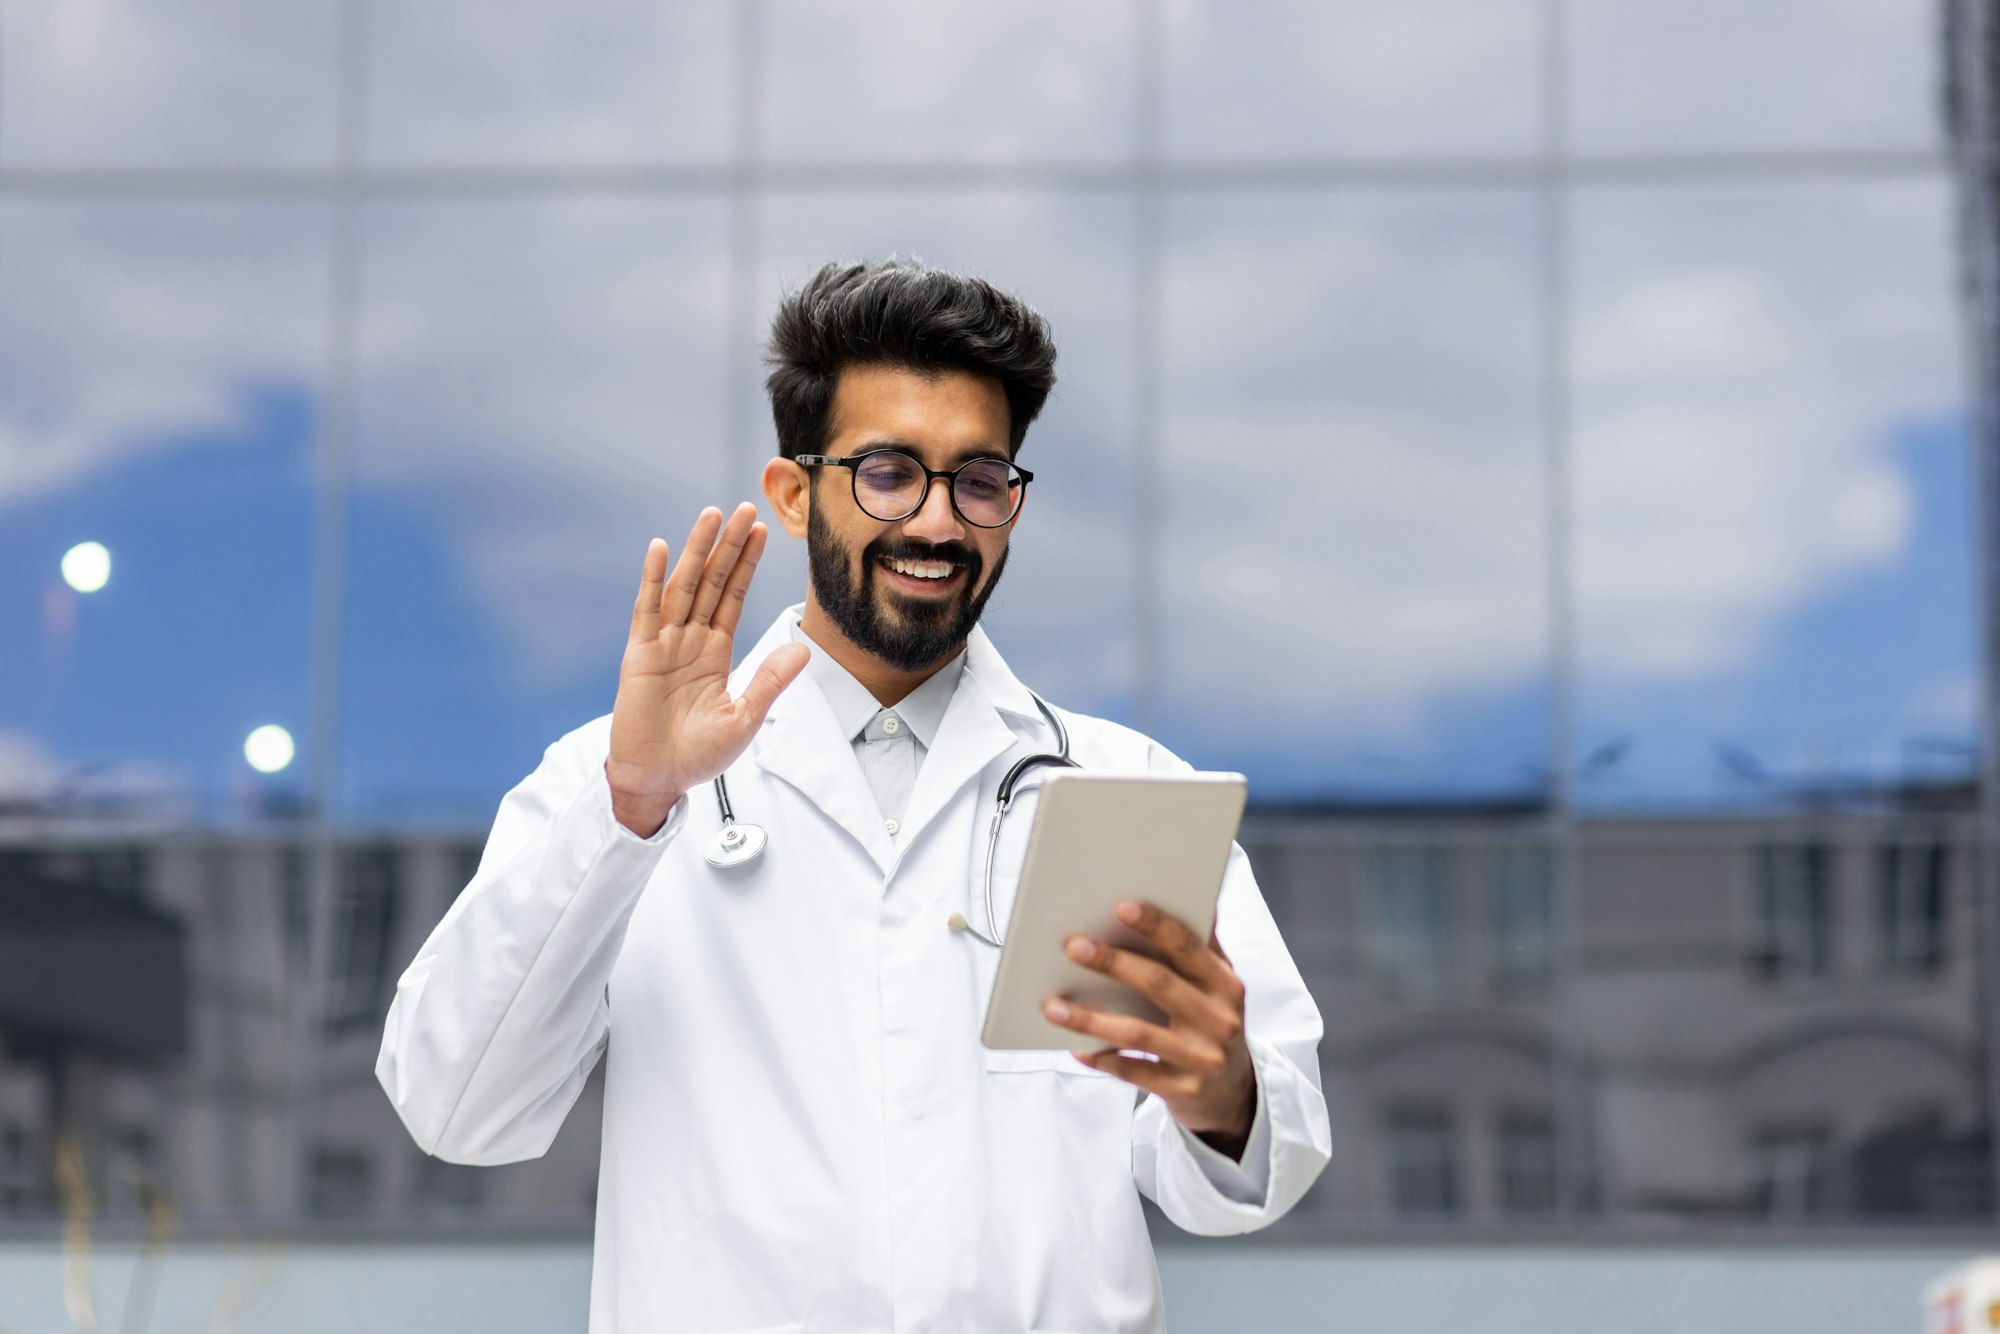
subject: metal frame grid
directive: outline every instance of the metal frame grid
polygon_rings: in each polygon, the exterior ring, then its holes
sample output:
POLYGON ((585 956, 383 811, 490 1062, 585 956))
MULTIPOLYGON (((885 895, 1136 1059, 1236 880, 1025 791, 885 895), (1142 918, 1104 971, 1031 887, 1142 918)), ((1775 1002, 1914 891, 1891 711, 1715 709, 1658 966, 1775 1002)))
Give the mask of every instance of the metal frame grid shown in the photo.
MULTIPOLYGON (((1551 667, 1549 806, 1540 828, 1554 866, 1552 1017, 1560 1232, 1583 1225, 1592 1189, 1576 993, 1578 815, 1575 802, 1576 591, 1570 540, 1571 486, 1569 226, 1576 188, 1626 183, 1957 178, 1963 216, 1968 340, 1973 348, 1986 614, 1980 836, 1986 977, 2000 975, 2000 860, 1985 854, 2000 837, 2000 548, 1992 515, 2000 511, 2000 406, 2000 342, 1993 70, 2000 48, 1996 0, 1942 0, 1955 138, 1950 151, 1681 153, 1579 156, 1569 145, 1567 0, 1539 0, 1542 145, 1532 157, 1404 160, 1336 157, 1247 163, 1166 160, 1162 151, 1163 21, 1158 0, 1141 0, 1135 36, 1137 149, 1129 160, 1095 165, 1052 163, 768 163, 761 118, 766 0, 740 0, 734 10, 733 158, 724 166, 378 168, 363 163, 360 144, 369 90, 366 42, 373 0, 341 0, 336 153, 331 168, 0 168, 0 198, 285 197, 323 200, 332 223, 323 432, 319 440, 310 687, 313 800, 304 833, 310 847, 305 993, 292 1021, 289 1226, 311 1231, 304 1206, 310 1147, 319 1117, 318 1020, 328 988, 337 850, 352 834, 333 825, 324 795, 336 788, 359 308, 367 279, 361 213, 370 200, 400 197, 725 196, 729 204, 730 472, 753 480, 755 425, 747 409, 755 369, 751 312, 761 243, 755 205, 765 196, 836 186, 870 192, 1006 187, 1133 194, 1135 445, 1141 463, 1158 462, 1162 365, 1159 324, 1164 205, 1169 197, 1240 189, 1316 191, 1421 186, 1523 190, 1539 198, 1542 399, 1548 656, 1551 667)), ((1139 725, 1158 721, 1162 538, 1156 467, 1138 468, 1134 523, 1139 725)), ((2000 1108, 2000 988, 1987 986, 1990 1103, 2000 1108)), ((545 1225, 499 1223, 493 1232, 534 1231, 545 1225)), ((1451 1224, 1445 1236, 1488 1230, 1451 1224)))

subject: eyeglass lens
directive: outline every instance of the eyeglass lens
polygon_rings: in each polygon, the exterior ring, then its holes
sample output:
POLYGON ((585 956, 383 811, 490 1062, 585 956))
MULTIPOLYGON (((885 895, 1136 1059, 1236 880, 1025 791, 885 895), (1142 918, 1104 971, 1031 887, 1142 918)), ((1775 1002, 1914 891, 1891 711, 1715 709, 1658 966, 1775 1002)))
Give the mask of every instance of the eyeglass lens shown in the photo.
MULTIPOLYGON (((926 473, 914 458, 895 452, 876 452, 853 467, 856 500, 863 510, 878 520, 893 521, 907 517, 919 507, 925 493, 926 473)), ((976 459, 964 465, 951 474, 952 498, 959 512, 975 526, 998 527, 1008 522, 1018 507, 1022 488, 1015 468, 999 459, 976 459)))

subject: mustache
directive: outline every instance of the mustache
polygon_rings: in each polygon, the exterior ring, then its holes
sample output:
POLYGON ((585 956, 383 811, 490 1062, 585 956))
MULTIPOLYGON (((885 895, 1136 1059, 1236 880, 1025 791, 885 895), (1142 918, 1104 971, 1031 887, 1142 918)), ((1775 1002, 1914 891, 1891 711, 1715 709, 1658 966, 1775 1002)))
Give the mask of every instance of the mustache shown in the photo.
POLYGON ((884 537, 870 543, 862 553, 865 568, 871 568, 879 560, 885 559, 945 561, 966 568, 975 577, 980 571, 982 562, 976 550, 963 542, 930 543, 904 538, 884 537))

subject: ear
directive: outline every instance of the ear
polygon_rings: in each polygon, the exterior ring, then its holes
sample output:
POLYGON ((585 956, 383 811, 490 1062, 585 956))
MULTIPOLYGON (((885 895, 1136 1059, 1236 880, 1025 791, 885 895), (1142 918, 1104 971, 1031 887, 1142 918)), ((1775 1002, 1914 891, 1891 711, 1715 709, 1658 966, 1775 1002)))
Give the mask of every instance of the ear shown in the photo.
POLYGON ((767 464, 762 475, 763 492, 778 520, 788 534, 796 539, 805 539, 810 501, 808 476, 803 466, 788 458, 774 457, 767 464))

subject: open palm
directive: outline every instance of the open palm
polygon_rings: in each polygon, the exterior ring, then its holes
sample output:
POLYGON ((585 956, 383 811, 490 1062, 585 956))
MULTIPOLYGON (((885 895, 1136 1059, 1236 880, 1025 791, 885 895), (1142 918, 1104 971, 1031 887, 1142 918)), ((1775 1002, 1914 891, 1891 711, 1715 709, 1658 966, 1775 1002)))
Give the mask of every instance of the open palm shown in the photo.
POLYGON ((803 645, 785 644, 768 656, 737 699, 727 691, 734 639, 750 582, 769 535, 746 502, 725 521, 719 509, 704 509, 669 576, 669 546, 657 537, 649 544, 620 673, 605 770, 618 820, 645 838, 657 831, 683 793, 723 772, 743 751, 776 698, 798 675, 810 657, 803 645))

